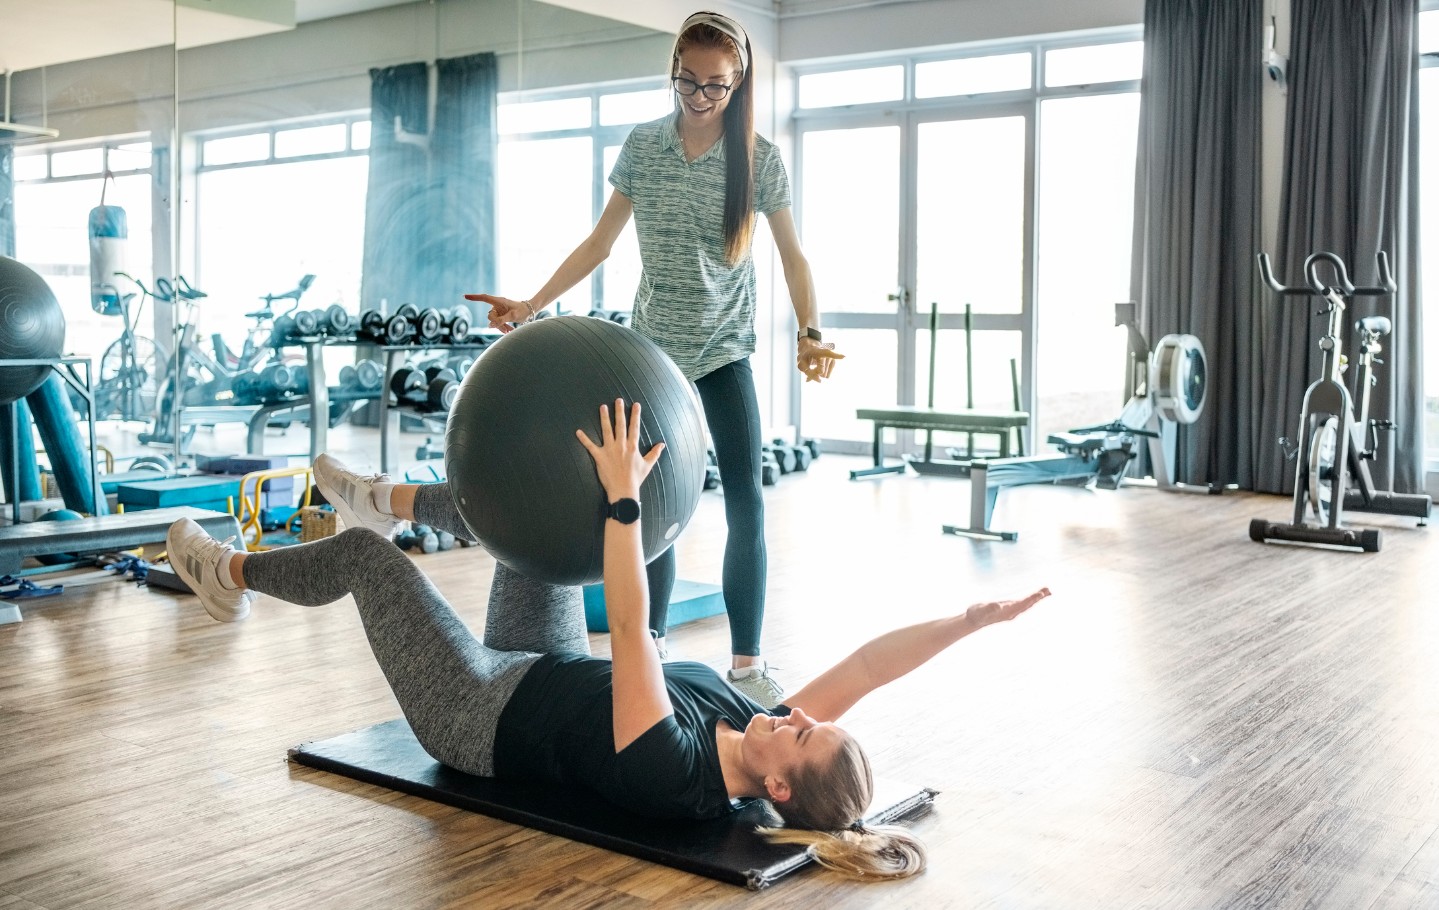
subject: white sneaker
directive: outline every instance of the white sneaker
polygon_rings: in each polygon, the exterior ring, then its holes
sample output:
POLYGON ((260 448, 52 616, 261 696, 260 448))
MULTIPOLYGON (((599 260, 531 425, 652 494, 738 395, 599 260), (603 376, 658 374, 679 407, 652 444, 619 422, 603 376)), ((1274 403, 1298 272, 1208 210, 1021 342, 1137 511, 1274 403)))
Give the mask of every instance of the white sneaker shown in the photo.
POLYGON ((765 661, 757 665, 739 670, 727 670, 726 678, 730 685, 744 695, 767 709, 776 707, 783 702, 784 689, 769 673, 769 667, 765 661))
POLYGON ((220 568, 225 556, 234 550, 229 545, 231 539, 224 542, 217 541, 192 519, 184 518, 173 523, 167 534, 167 550, 170 563, 176 574, 190 586, 212 618, 222 622, 236 622, 246 618, 256 594, 252 591, 227 587, 221 580, 220 568))
POLYGON ((381 474, 362 476, 351 471, 342 463, 325 452, 314 460, 312 468, 317 487, 338 513, 346 528, 366 527, 387 539, 392 539, 402 522, 398 519, 377 509, 372 500, 373 484, 378 481, 389 482, 389 475, 381 474))

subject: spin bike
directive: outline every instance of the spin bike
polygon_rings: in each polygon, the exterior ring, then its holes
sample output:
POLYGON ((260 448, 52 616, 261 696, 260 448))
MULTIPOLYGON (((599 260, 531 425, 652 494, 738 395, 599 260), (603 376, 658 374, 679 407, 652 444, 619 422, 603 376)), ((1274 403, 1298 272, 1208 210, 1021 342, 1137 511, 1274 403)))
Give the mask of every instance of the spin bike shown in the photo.
MULTIPOLYGON (((1327 332, 1318 340, 1322 358, 1321 375, 1306 390, 1300 417, 1292 522, 1284 523, 1253 518, 1248 532, 1258 542, 1273 540, 1354 548, 1376 553, 1380 547, 1380 530, 1344 528, 1343 509, 1415 517, 1425 526, 1433 503, 1428 495, 1376 490, 1368 464, 1378 454, 1380 431, 1393 432, 1394 423, 1369 418, 1371 391, 1378 381, 1373 370, 1382 349, 1379 339, 1391 332, 1391 320, 1382 316, 1363 317, 1356 322, 1360 355, 1356 381, 1359 409, 1356 417, 1354 400, 1344 378, 1348 360, 1342 351, 1347 297, 1385 297, 1397 292, 1385 252, 1376 254, 1380 285, 1357 287, 1351 283, 1343 260, 1333 252, 1315 252, 1304 261, 1305 287, 1286 287, 1275 280, 1267 254, 1259 253, 1258 262, 1263 281, 1280 296, 1319 296, 1325 301, 1316 315, 1328 315, 1327 332), (1326 262, 1333 274, 1331 283, 1324 280, 1319 268, 1326 262), (1305 523, 1311 510, 1316 524, 1305 523)), ((1281 438, 1281 446, 1292 449, 1292 444, 1281 438)))

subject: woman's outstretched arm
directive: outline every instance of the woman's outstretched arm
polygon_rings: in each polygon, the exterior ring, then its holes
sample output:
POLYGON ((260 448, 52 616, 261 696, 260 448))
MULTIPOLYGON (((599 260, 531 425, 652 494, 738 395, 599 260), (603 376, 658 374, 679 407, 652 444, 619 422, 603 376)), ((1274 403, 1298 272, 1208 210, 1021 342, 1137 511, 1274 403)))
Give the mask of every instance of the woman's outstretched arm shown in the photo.
POLYGON ((884 634, 870 641, 785 700, 790 708, 799 708, 816 720, 835 721, 868 693, 914 670, 961 639, 988 625, 1013 619, 1049 595, 1046 587, 1020 599, 977 603, 960 614, 904 627, 884 634))
MULTIPOLYGON (((627 524, 608 518, 604 523, 604 589, 612 659, 613 736, 616 753, 673 712, 662 672, 662 664, 648 629, 648 597, 640 520, 627 524)), ((642 483, 660 456, 665 444, 659 442, 646 453, 638 452, 641 405, 634 402, 627 420, 623 401, 616 399, 612 423, 609 406, 601 406, 601 442, 594 442, 580 429, 575 433, 594 460, 599 478, 611 504, 625 498, 638 500, 642 483)))
POLYGON ((488 325, 503 332, 511 331, 513 324, 527 321, 590 274, 609 257, 614 243, 630 219, 633 209, 631 199, 614 190, 593 230, 561 264, 552 276, 533 297, 522 302, 485 293, 465 294, 465 299, 489 304, 488 325))

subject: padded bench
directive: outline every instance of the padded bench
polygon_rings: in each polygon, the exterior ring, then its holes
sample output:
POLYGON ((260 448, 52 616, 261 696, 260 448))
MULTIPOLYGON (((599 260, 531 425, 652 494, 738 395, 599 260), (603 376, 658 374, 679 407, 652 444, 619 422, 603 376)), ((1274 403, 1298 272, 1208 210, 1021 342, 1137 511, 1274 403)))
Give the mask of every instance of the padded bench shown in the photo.
MULTIPOLYGON (((969 410, 945 412, 917 406, 895 406, 881 409, 857 409, 857 419, 872 421, 874 425, 873 444, 874 467, 850 471, 850 479, 893 473, 903 473, 910 464, 920 473, 964 474, 963 463, 938 461, 932 458, 931 440, 927 439, 924 458, 905 461, 895 465, 885 465, 883 457, 883 433, 886 428, 924 430, 932 435, 935 431, 993 435, 998 439, 998 457, 1006 458, 1011 456, 1011 437, 1029 425, 1029 413, 1020 411, 981 411, 969 410)), ((1019 437, 1018 454, 1023 454, 1023 439, 1019 437)))
POLYGON ((188 517, 196 521, 210 534, 220 540, 241 535, 238 523, 232 515, 189 507, 175 507, 97 516, 67 521, 39 521, 0 527, 0 575, 18 575, 25 558, 66 553, 93 555, 128 550, 145 545, 163 543, 170 525, 181 518, 188 517))

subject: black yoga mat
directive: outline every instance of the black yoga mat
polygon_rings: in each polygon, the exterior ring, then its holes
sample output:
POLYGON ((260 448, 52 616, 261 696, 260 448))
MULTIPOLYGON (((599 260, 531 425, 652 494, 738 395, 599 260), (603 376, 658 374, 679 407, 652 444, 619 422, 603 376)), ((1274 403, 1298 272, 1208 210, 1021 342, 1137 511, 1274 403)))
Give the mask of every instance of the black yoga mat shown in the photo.
MULTIPOLYGON (((631 814, 591 793, 496 780, 465 774, 438 763, 421 748, 404 719, 397 719, 325 740, 304 743, 290 750, 289 757, 297 763, 413 795, 755 890, 763 888, 812 862, 801 846, 772 844, 754 832, 756 826, 777 821, 765 802, 751 799, 726 818, 703 822, 658 820, 631 814)), ((870 824, 888 823, 921 815, 930 808, 937 791, 878 782, 875 801, 865 821, 870 824)))

